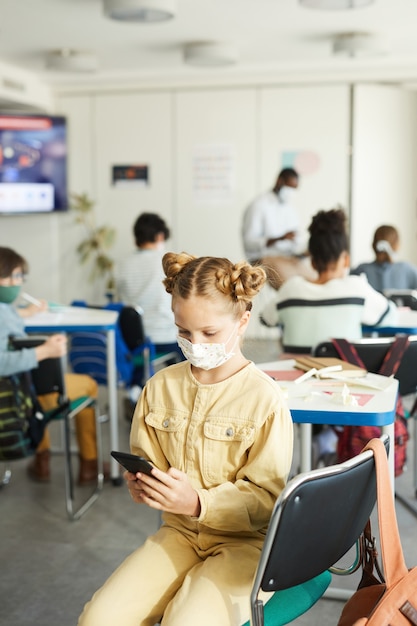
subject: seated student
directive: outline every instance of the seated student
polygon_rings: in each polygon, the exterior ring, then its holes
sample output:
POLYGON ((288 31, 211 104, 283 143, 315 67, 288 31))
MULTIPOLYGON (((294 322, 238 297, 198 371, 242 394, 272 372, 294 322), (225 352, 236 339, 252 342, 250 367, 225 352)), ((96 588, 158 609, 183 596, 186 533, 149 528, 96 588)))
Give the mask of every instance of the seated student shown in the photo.
POLYGON ((386 225, 382 225, 375 230, 372 246, 375 253, 375 260, 371 262, 361 264, 357 267, 351 270, 351 274, 358 275, 365 274, 372 287, 378 291, 383 292, 390 289, 417 289, 417 267, 407 262, 397 260, 400 241, 398 230, 394 226, 386 225))
POLYGON ((286 281, 261 313, 261 321, 268 326, 281 326, 283 330, 282 341, 284 350, 288 352, 310 352, 312 347, 332 337, 343 337, 353 341, 362 337, 361 324, 375 326, 395 322, 397 315, 395 304, 373 289, 367 281, 365 276, 348 276, 349 266, 348 237, 346 230, 346 217, 344 211, 339 208, 327 211, 321 210, 313 218, 309 228, 310 236, 308 246, 312 264, 318 275, 316 280, 308 280, 300 276, 292 277, 286 281))
POLYGON ((135 222, 133 229, 137 250, 120 262, 116 270, 116 288, 119 300, 127 305, 141 308, 143 312, 143 320, 145 331, 155 345, 159 353, 176 351, 179 356, 178 360, 182 360, 183 356, 178 346, 176 339, 177 332, 171 307, 171 300, 163 285, 164 276, 162 266, 162 258, 164 253, 165 241, 170 237, 170 231, 164 220, 159 215, 152 213, 142 213, 135 222))
MULTIPOLYGON (((19 295, 24 277, 28 271, 28 262, 20 255, 8 247, 0 247, 0 376, 9 376, 36 368, 38 363, 44 359, 60 357, 66 354, 67 348, 66 336, 59 334, 52 335, 41 345, 35 348, 10 351, 9 336, 25 337, 23 318, 46 309, 46 302, 41 302, 41 306, 31 305, 18 310, 12 305, 19 295)), ((79 413, 75 419, 80 458, 80 462, 78 484, 85 485, 97 479, 97 457, 95 415, 93 408, 87 408, 79 413)), ((28 467, 28 473, 31 478, 39 482, 46 482, 50 480, 50 438, 47 429, 36 453, 28 467)), ((66 379, 68 397, 97 396, 97 383, 87 375, 67 374, 66 379)), ((39 397, 43 409, 47 410, 56 406, 55 393, 39 397)), ((107 463, 106 475, 110 474, 107 463)))
POLYGON ((286 482, 291 465, 293 441, 292 419, 279 387, 242 354, 241 343, 249 322, 253 299, 265 283, 266 272, 245 262, 235 264, 223 258, 167 253, 163 259, 166 291, 171 294, 179 344, 188 360, 160 370, 148 381, 140 397, 133 419, 130 438, 132 452, 146 457, 153 462, 152 476, 124 472, 131 498, 135 503, 162 512, 163 525, 122 563, 87 604, 78 622, 79 626, 149 626, 159 622, 165 626, 239 626, 250 618, 249 595, 273 506, 286 482))

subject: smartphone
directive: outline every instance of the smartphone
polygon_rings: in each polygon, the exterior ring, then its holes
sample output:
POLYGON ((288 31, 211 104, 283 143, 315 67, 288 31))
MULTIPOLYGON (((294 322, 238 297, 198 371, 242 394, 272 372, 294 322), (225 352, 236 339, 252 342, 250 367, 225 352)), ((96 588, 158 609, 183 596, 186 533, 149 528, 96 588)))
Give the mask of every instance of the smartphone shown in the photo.
POLYGON ((121 452, 115 451, 111 451, 111 455, 127 470, 135 475, 138 471, 153 477, 151 471, 154 466, 148 461, 144 458, 140 456, 128 453, 121 452))

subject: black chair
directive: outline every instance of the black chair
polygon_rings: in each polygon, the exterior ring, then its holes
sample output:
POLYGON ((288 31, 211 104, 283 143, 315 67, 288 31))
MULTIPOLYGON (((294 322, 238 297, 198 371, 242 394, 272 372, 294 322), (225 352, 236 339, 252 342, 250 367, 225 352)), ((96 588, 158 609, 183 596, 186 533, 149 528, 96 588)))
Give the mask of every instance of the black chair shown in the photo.
POLYGON ((388 298, 395 302, 397 306, 404 307, 408 307, 412 310, 417 310, 417 290, 397 289, 388 289, 384 291, 384 295, 388 298))
MULTIPOLYGON (((377 373, 381 366, 384 358, 388 350, 395 340, 395 336, 386 338, 364 338, 357 341, 351 342, 368 371, 377 373)), ((395 377, 399 382, 399 391, 402 396, 417 393, 417 336, 409 336, 409 345, 403 357, 400 365, 395 377)), ((324 341, 315 346, 312 351, 313 356, 320 357, 339 357, 336 349, 331 341, 324 341)))
MULTIPOLYGON (((359 568, 361 559, 358 551, 355 563, 347 569, 337 567, 338 562, 359 540, 376 502, 376 472, 373 451, 366 451, 343 463, 310 471, 294 477, 287 485, 278 499, 273 511, 256 573, 250 598, 251 612, 251 626, 278 626, 289 623, 308 610, 320 598, 315 597, 310 603, 299 604, 298 595, 303 600, 307 586, 319 576, 329 575, 328 570, 335 574, 349 574, 359 568), (259 598, 261 590, 265 592, 276 592, 266 604, 259 598)), ((388 436, 382 436, 383 445, 388 449, 388 436)), ((325 591, 328 581, 321 594, 325 591)))
MULTIPOLYGON (((70 400, 66 394, 65 377, 66 362, 64 358, 53 358, 40 361, 37 368, 31 371, 33 384, 37 395, 43 395, 57 392, 57 406, 45 413, 46 422, 61 420, 63 424, 63 450, 65 461, 65 492, 66 508, 69 519, 77 521, 92 505, 96 501, 102 490, 104 478, 103 469, 103 460, 101 438, 101 422, 96 403, 96 399, 89 396, 81 397, 70 400), (95 411, 96 423, 98 462, 97 478, 94 490, 77 508, 75 504, 75 485, 72 468, 71 435, 71 420, 86 407, 93 407, 95 411)), ((40 345, 45 341, 45 337, 33 336, 13 338, 13 342, 15 349, 34 347, 40 345)), ((1 484, 6 484, 10 481, 11 473, 10 465, 8 463, 1 484)))
POLYGON ((118 322, 123 339, 131 353, 134 366, 137 368, 143 368, 143 374, 142 383, 145 383, 153 374, 157 368, 178 362, 181 359, 179 353, 174 351, 166 352, 158 352, 156 345, 150 339, 146 334, 143 322, 142 314, 139 307, 124 306, 120 312, 118 322))

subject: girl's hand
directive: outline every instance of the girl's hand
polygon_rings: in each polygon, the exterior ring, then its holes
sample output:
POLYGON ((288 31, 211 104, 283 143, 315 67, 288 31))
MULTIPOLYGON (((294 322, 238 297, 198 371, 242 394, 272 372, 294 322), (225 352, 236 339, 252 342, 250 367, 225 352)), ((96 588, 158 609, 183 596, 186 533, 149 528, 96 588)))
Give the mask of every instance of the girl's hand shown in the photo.
POLYGON ((189 482, 186 474, 174 468, 170 468, 167 473, 155 468, 152 471, 153 478, 141 473, 134 474, 125 472, 124 476, 132 498, 136 503, 144 503, 152 508, 172 513, 198 517, 201 509, 198 494, 189 482))

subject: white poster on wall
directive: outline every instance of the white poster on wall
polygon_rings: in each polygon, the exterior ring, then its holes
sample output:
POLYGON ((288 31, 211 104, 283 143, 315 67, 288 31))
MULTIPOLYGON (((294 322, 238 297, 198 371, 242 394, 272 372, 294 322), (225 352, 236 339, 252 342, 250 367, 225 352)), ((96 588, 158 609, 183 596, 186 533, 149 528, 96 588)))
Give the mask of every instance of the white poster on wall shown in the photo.
POLYGON ((195 145, 193 156, 192 171, 192 179, 194 203, 198 205, 222 206, 232 202, 235 188, 235 164, 236 162, 234 146, 230 144, 209 143, 195 145))

